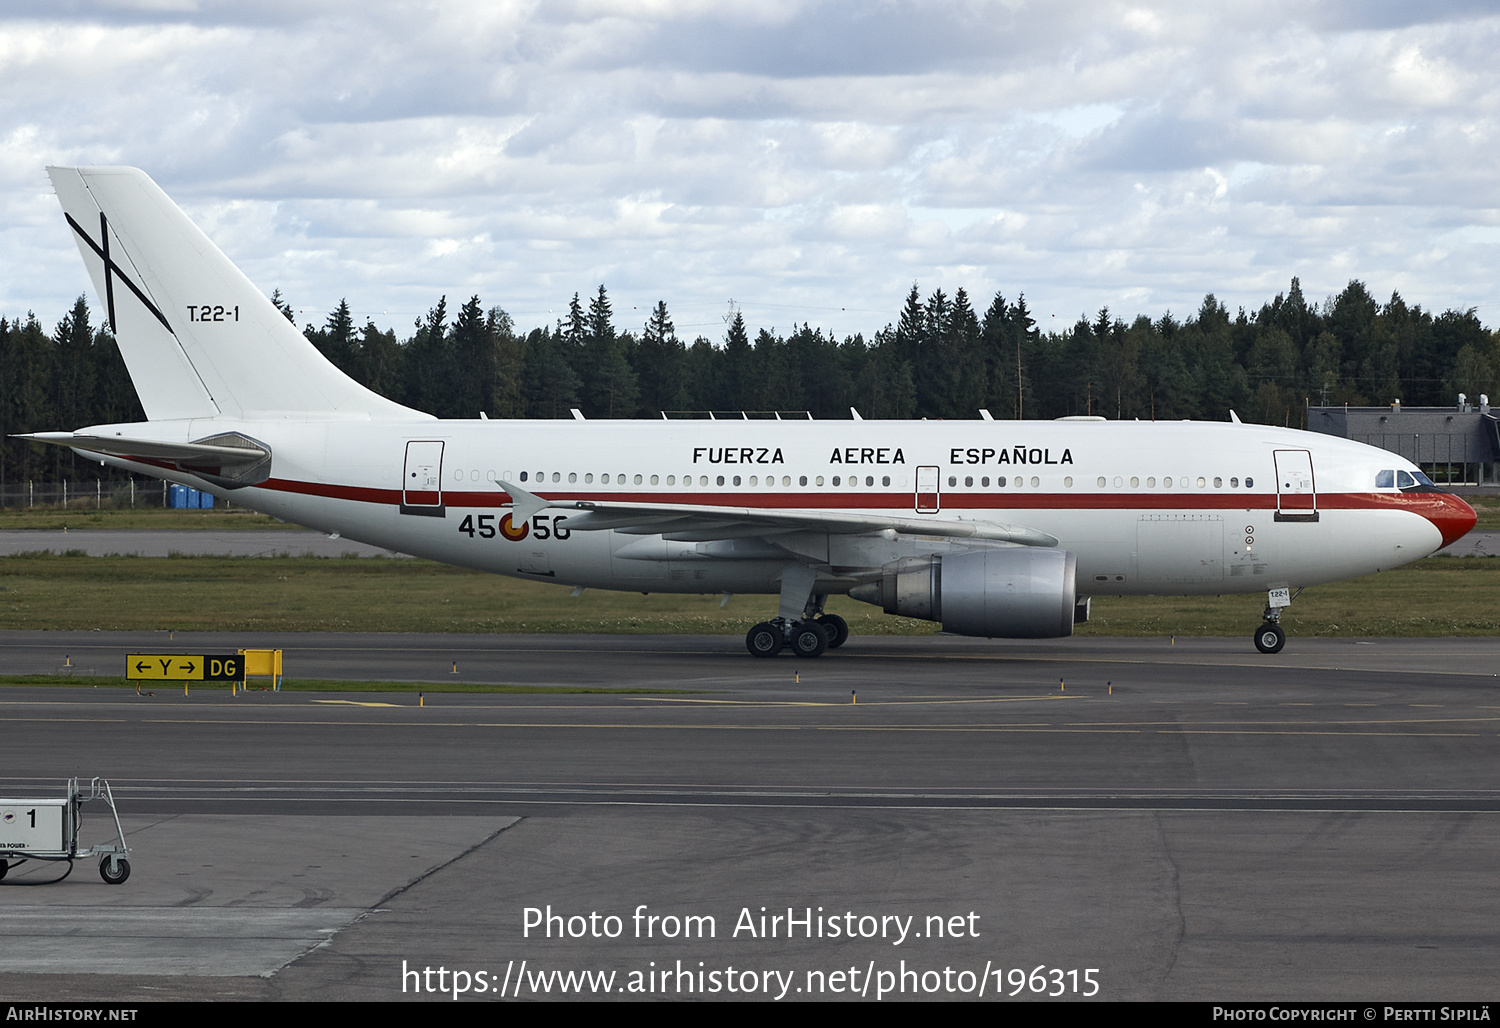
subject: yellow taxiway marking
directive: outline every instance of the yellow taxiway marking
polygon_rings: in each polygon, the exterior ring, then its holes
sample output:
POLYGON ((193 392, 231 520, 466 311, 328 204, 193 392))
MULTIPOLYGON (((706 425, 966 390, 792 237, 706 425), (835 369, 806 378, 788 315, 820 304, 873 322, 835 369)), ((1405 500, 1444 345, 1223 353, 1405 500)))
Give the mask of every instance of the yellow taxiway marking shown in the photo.
POLYGON ((875 700, 862 700, 857 705, 844 700, 828 701, 795 701, 708 699, 645 696, 632 697, 662 703, 671 703, 752 707, 807 707, 874 706, 992 704, 1034 701, 1075 700, 1091 698, 1083 695, 1045 694, 1032 696, 988 697, 957 699, 931 699, 883 701, 875 700))
MULTIPOLYGON (((1353 665, 1349 666, 1307 665, 1276 662, 1272 664, 1227 658, 1223 660, 1188 659, 1184 660, 1082 656, 1060 653, 1053 655, 994 653, 990 654, 923 654, 910 658, 926 661, 976 661, 1090 664, 1157 665, 1168 667, 1199 667, 1215 669, 1234 668, 1257 670, 1282 670, 1352 672, 1375 674, 1405 674, 1410 675, 1496 677, 1493 672, 1353 665)), ((907 658, 907 654, 841 653, 839 660, 890 660, 907 658)))
POLYGON ((334 699, 314 699, 310 702, 319 704, 342 705, 365 707, 387 707, 410 706, 406 704, 398 704, 383 702, 377 702, 357 701, 334 699))

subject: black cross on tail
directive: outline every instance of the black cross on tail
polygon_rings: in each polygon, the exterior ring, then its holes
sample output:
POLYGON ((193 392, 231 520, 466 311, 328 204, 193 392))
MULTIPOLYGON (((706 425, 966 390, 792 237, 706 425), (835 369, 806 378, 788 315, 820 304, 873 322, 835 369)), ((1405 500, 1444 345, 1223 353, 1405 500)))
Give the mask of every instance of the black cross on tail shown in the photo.
POLYGON ((106 301, 109 324, 112 332, 116 331, 113 281, 117 276, 170 333, 174 331, 162 313, 145 294, 110 257, 106 215, 100 211, 100 231, 102 246, 94 241, 70 214, 65 214, 66 220, 73 229, 103 261, 105 271, 106 301))

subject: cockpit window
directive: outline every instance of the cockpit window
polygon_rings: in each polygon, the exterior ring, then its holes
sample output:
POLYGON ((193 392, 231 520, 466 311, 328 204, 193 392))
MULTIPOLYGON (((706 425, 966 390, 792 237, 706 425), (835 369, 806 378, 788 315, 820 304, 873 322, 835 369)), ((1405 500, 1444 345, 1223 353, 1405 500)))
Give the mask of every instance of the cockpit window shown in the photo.
POLYGON ((1397 471, 1397 486, 1404 489, 1414 487, 1417 483, 1411 474, 1405 471, 1397 471))
POLYGON ((1376 488, 1383 489, 1395 488, 1395 470, 1382 470, 1377 473, 1376 488))
POLYGON ((1430 478, 1420 471, 1416 471, 1413 476, 1418 485, 1427 487, 1436 488, 1435 484, 1430 478))

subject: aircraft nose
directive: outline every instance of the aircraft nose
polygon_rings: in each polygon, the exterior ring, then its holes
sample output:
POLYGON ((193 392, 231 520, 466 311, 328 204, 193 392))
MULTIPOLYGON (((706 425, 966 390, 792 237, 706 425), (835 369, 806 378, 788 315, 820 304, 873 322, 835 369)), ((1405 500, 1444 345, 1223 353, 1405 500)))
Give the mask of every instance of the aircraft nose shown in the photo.
POLYGON ((1440 532, 1443 547, 1451 545, 1473 529, 1477 521, 1477 515, 1473 508, 1458 496, 1444 492, 1412 492, 1403 495, 1404 505, 1432 523, 1440 532))

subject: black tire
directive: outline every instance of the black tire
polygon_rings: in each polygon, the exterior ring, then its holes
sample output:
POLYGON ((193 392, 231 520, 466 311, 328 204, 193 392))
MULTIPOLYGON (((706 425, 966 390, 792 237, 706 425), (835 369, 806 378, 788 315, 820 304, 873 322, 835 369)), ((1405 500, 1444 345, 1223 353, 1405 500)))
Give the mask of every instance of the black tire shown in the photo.
POLYGON ((118 869, 118 874, 112 874, 110 866, 111 857, 107 855, 101 859, 100 868, 100 875, 104 882, 111 885, 118 885, 124 883, 130 875, 130 866, 128 860, 122 857, 117 859, 118 869))
POLYGON ((1257 649, 1264 654, 1276 654, 1282 650, 1286 641, 1286 635, 1283 629, 1278 625, 1268 622, 1260 626, 1253 637, 1257 649))
POLYGON ((823 654, 829 646, 829 636, 817 622, 800 622, 793 626, 791 647, 794 654, 801 658, 814 658, 823 654))
POLYGON ((847 622, 841 616, 824 614, 816 619, 817 623, 822 626, 828 637, 828 649, 834 649, 840 647, 848 640, 850 634, 847 622))
POLYGON ((4 879, 8 870, 8 863, 4 860, 0 860, 0 880, 4 879))
POLYGON ((768 658, 776 656, 784 646, 783 633, 778 627, 770 623, 759 623, 750 629, 746 637, 746 645, 750 655, 761 658, 768 658))

